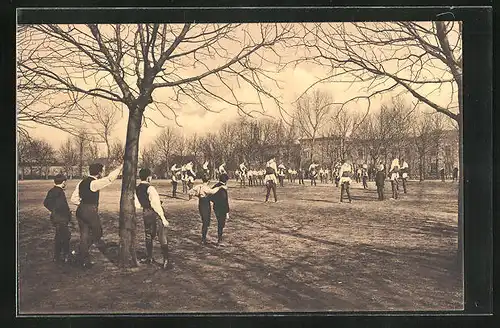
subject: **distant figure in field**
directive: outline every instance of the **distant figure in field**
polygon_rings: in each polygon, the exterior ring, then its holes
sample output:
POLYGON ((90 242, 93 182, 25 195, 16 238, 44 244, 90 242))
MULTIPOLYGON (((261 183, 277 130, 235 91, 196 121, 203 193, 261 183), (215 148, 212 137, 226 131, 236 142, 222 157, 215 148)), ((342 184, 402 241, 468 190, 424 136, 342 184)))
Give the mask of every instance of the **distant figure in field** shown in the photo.
POLYGON ((226 164, 224 161, 219 167, 218 169, 218 173, 219 175, 223 174, 227 174, 227 172, 225 168, 226 164))
POLYGON ((209 178, 210 176, 210 171, 208 165, 209 167, 209 162, 207 161, 205 161, 202 167, 204 175, 209 178))
POLYGON ((199 211, 202 222, 202 236, 201 243, 206 246, 207 242, 207 238, 206 240, 209 225, 210 223, 211 210, 210 201, 210 196, 218 192, 222 188, 227 188, 226 186, 222 186, 214 188, 210 188, 209 183, 208 177, 203 177, 202 180, 203 183, 195 186, 189 191, 190 196, 195 196, 199 198, 198 207, 199 211))
POLYGON ((106 177, 102 178, 103 170, 103 165, 100 163, 94 163, 89 166, 89 171, 90 175, 79 182, 76 187, 71 197, 71 202, 77 206, 76 215, 78 221, 80 233, 80 258, 82 266, 86 268, 92 267, 93 263, 90 259, 89 249, 92 244, 96 244, 100 248, 106 247, 102 239, 102 227, 98 212, 99 198, 100 190, 108 186, 116 180, 124 165, 121 165, 106 177))
POLYGON ((362 168, 362 173, 361 171, 362 176, 362 180, 363 186, 364 189, 368 189, 367 181, 368 179, 368 168, 367 164, 364 164, 362 168))
POLYGON ((384 185, 386 176, 385 175, 384 165, 380 163, 379 169, 376 173, 375 178, 375 183, 377 188, 378 200, 383 202, 384 198, 384 185))
POLYGON ((193 188, 195 177, 196 179, 196 174, 193 170, 193 164, 191 161, 185 165, 186 170, 186 174, 187 178, 186 177, 187 190, 191 190, 193 188))
POLYGON ((182 188, 182 192, 183 194, 187 193, 188 189, 187 188, 187 172, 186 165, 182 165, 181 170, 181 176, 182 188))
POLYGON ((176 195, 178 183, 180 167, 179 169, 175 163, 171 168, 171 173, 172 191, 172 197, 174 198, 178 197, 176 195))
POLYGON ((457 167, 454 167, 453 172, 453 181, 458 181, 458 173, 459 171, 457 167))
POLYGON ((400 168, 399 159, 396 158, 392 160, 391 166, 389 172, 390 182, 391 180, 392 195, 391 199, 398 199, 398 184, 399 174, 400 168))
POLYGON ((441 181, 444 182, 445 182, 445 170, 443 166, 440 170, 441 181))
POLYGON ((402 158, 401 171, 401 178, 403 187, 403 191, 406 195, 407 191, 407 182, 408 178, 409 166, 407 162, 403 159, 402 158))
POLYGON ((136 186, 135 201, 135 205, 136 209, 143 209, 143 214, 142 212, 144 226, 145 236, 146 258, 142 259, 142 263, 151 264, 156 262, 153 257, 153 241, 157 235, 160 243, 163 259, 162 267, 166 270, 169 266, 169 256, 167 234, 167 228, 170 224, 166 219, 159 195, 156 189, 151 184, 152 175, 150 169, 144 168, 139 171, 139 175, 141 182, 136 186))
POLYGON ((245 164, 245 162, 241 162, 239 166, 240 174, 240 186, 245 187, 246 183, 246 180, 248 169, 245 164))
POLYGON ((309 174, 311 182, 311 186, 312 185, 316 186, 316 181, 318 173, 316 169, 316 168, 318 165, 319 164, 315 164, 314 161, 310 164, 309 169, 309 174))
POLYGON ((344 160, 339 172, 340 177, 339 184, 340 182, 341 189, 340 202, 343 202, 343 198, 344 190, 347 194, 347 196, 350 204, 352 201, 350 191, 351 175, 352 177, 353 171, 352 166, 345 160, 344 160))
POLYGON ((305 171, 302 167, 300 168, 299 169, 298 174, 299 184, 305 185, 304 184, 304 179, 305 171))
POLYGON ((278 175, 279 183, 281 187, 284 187, 285 172, 286 168, 285 168, 284 164, 281 163, 278 167, 278 175))
POLYGON ((271 158, 266 164, 266 174, 264 180, 264 181, 266 185, 266 190, 267 190, 265 202, 267 202, 269 198, 271 190, 272 190, 275 201, 276 203, 277 201, 276 189, 277 181, 276 174, 277 170, 276 163, 274 158, 271 158))
POLYGON ((67 263, 69 258, 71 233, 68 226, 68 222, 74 224, 71 220, 71 212, 65 194, 66 182, 67 178, 62 174, 57 174, 54 179, 54 186, 49 190, 43 203, 43 204, 50 212, 50 220, 55 229, 53 261, 67 263))

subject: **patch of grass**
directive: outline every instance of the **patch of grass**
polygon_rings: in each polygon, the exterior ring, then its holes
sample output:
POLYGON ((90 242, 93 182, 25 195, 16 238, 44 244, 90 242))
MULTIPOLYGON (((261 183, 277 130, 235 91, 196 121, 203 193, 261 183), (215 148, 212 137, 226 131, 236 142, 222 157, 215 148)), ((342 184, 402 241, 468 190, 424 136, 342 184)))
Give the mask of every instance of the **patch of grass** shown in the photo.
MULTIPOLYGON (((452 183, 412 182, 408 184, 408 194, 402 194, 399 200, 378 202, 373 182, 367 191, 355 182, 352 187, 353 204, 339 203, 340 190, 331 184, 319 184, 315 187, 288 183, 282 188, 278 187, 278 203, 264 203, 265 187, 242 187, 231 181, 229 190, 231 213, 225 229, 225 239, 229 245, 223 249, 212 246, 203 247, 199 244, 201 225, 196 199, 189 201, 181 192, 178 199, 169 198, 171 191, 169 181, 154 181, 162 197, 170 225, 168 238, 175 269, 164 271, 155 266, 142 265, 136 270, 121 270, 115 266, 118 246, 119 181, 101 192, 100 211, 105 239, 109 246, 105 254, 93 250, 97 265, 86 272, 70 266, 62 267, 51 263, 53 230, 42 202, 51 185, 50 181, 23 181, 19 183, 18 249, 19 309, 21 314, 40 313, 202 312, 261 311, 313 311, 446 310, 462 308, 462 277, 456 264, 458 186, 452 183)), ((143 223, 138 220, 139 253, 143 252, 143 223)), ((77 249, 79 236, 77 229, 72 231, 72 248, 77 249)), ((209 236, 216 237, 216 222, 213 213, 209 236)), ((78 181, 70 181, 67 190, 68 199, 78 181)), ((155 242, 154 255, 161 260, 159 244, 155 242)))

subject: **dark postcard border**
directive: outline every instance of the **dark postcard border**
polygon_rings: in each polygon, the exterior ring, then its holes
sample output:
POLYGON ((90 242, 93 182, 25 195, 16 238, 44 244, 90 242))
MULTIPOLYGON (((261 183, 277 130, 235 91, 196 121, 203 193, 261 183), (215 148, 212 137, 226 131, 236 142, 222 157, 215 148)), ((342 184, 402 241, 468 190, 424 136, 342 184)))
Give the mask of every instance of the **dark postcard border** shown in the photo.
MULTIPOLYGON (((464 63, 464 140, 464 176, 465 180, 464 203, 465 309, 465 313, 474 314, 491 312, 493 304, 491 300, 492 282, 492 164, 492 48, 492 24, 491 11, 486 8, 455 8, 453 11, 455 19, 464 21, 463 39, 464 63)), ((178 22, 194 19, 198 21, 234 21, 238 19, 249 22, 253 21, 274 20, 278 17, 284 21, 383 20, 416 20, 451 19, 438 14, 449 11, 448 7, 440 8, 396 8, 380 10, 350 8, 346 9, 336 8, 334 12, 325 8, 253 10, 238 9, 220 10, 162 10, 160 14, 149 13, 142 16, 137 12, 143 12, 136 9, 105 15, 86 10, 77 14, 75 11, 26 11, 18 18, 27 23, 58 22, 97 21, 102 18, 104 22, 119 22, 156 21, 161 21, 178 22)), ((470 317, 445 316, 430 318, 425 316, 405 317, 405 312, 388 313, 393 317, 384 317, 371 312, 369 317, 347 317, 343 315, 334 319, 352 325, 363 325, 379 322, 386 326, 389 322, 407 325, 411 322, 430 323, 454 323, 460 326, 464 323, 472 322, 470 317)), ((283 313, 284 317, 251 317, 254 324, 288 324, 293 322, 311 324, 330 322, 328 314, 320 313, 294 317, 294 321, 290 321, 290 314, 283 313)), ((224 323, 239 326, 248 316, 238 317, 230 313, 228 317, 211 316, 202 319, 192 313, 190 318, 169 318, 178 323, 188 323, 184 320, 208 324, 224 323)), ((59 323, 66 326, 80 322, 86 326, 91 326, 95 318, 74 318, 70 321, 63 319, 47 320, 53 324, 59 323)), ((14 37, 10 48, 2 41, 2 54, 8 54, 2 61, 2 65, 6 64, 6 58, 15 58, 14 37)), ((15 145, 15 117, 11 116, 12 120, 6 129, 2 129, 4 140, 12 136, 15 145)), ((7 25, 4 30, 14 31, 15 15, 12 7, 9 16, 2 20, 2 25, 7 25)), ((3 89, 12 91, 9 108, 13 108, 15 100, 13 84, 3 89)), ((485 316, 474 322, 482 327, 489 320, 485 316)), ((14 81, 15 71, 12 60, 9 66, 14 81)), ((426 312, 421 315, 446 314, 441 312, 426 312)), ((21 319, 26 323, 34 323, 33 319, 21 319)), ((13 164, 13 173, 15 169, 15 149, 14 147, 13 164)), ((365 314, 359 311, 351 314, 358 316, 365 314)), ((6 304, 14 305, 12 298, 6 304)), ((119 322, 130 322, 128 318, 119 322)), ((452 312, 451 314, 459 314, 463 312, 452 312)), ((13 241, 8 249, 12 249, 13 241)), ((15 186, 15 179, 11 184, 15 186)))

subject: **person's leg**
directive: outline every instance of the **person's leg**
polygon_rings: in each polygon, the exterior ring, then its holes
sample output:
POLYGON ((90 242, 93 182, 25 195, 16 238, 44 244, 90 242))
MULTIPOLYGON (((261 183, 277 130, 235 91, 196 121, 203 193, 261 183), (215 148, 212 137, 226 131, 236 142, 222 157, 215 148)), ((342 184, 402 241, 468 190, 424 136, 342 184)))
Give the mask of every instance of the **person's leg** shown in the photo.
POLYGON ((202 222, 202 243, 206 243, 206 239, 210 222, 211 211, 210 208, 210 202, 206 199, 200 199, 199 206, 199 211, 201 216, 202 222))
POLYGON ((403 190, 405 194, 407 193, 406 184, 406 182, 407 178, 403 178, 402 180, 403 186, 403 190))
POLYGON ((163 268, 165 269, 171 264, 170 262, 168 245, 167 232, 167 227, 164 227, 161 221, 157 216, 156 223, 158 234, 158 238, 160 243, 163 259, 163 268))
POLYGON ((274 183, 272 183, 272 189, 275 202, 277 202, 276 188, 276 184, 274 183))
POLYGON ((61 248, 62 244, 61 239, 61 235, 60 224, 56 224, 58 223, 54 224, 55 231, 54 242, 54 249, 53 260, 56 262, 60 261, 61 257, 61 248))
POLYGON ((80 254, 79 254, 82 265, 88 265, 90 261, 89 256, 90 229, 88 224, 80 217, 77 217, 79 227, 80 235, 80 241, 79 248, 80 254))
POLYGON ((102 237, 103 233, 102 228, 101 221, 98 214, 98 210, 97 206, 88 206, 87 210, 88 212, 88 216, 87 216, 92 236, 91 242, 95 244, 98 248, 104 246, 102 241, 102 237))
POLYGON ((64 261, 67 263, 70 252, 70 245, 71 233, 68 226, 68 223, 63 223, 65 224, 61 224, 60 231, 61 229, 61 249, 64 261))
POLYGON ((224 213, 216 213, 216 216, 218 224, 218 244, 221 244, 223 239, 223 230, 225 226, 226 218, 226 214, 224 213))
POLYGON ((155 236, 156 230, 156 220, 154 212, 147 210, 143 210, 143 218, 145 235, 145 239, 146 257, 143 261, 147 263, 152 263, 153 253, 153 240, 155 236))
POLYGON ((350 193, 350 183, 348 182, 346 182, 346 191, 348 198, 349 202, 351 202, 352 201, 350 193))
POLYGON ((175 198, 176 198, 177 182, 173 181, 175 182, 172 182, 172 197, 175 198))
POLYGON ((342 183, 341 184, 341 189, 340 202, 343 202, 343 196, 345 187, 344 185, 346 184, 342 183))
POLYGON ((266 184, 266 189, 267 191, 265 201, 267 202, 270 195, 271 187, 271 183, 269 180, 266 184))

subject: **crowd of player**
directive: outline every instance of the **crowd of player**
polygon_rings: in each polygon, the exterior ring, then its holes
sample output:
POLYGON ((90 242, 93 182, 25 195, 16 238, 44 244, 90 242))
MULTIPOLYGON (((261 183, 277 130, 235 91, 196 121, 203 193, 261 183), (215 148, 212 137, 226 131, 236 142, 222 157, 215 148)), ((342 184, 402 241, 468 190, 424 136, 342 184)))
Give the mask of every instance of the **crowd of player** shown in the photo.
MULTIPOLYGON (((285 181, 304 186, 304 178, 310 179, 311 186, 317 186, 317 179, 324 184, 333 183, 340 191, 340 202, 344 202, 344 193, 351 204, 352 200, 350 187, 353 182, 362 183, 364 189, 368 189, 368 181, 374 179, 379 200, 384 201, 384 185, 387 177, 391 184, 392 199, 398 199, 399 185, 402 184, 403 192, 407 194, 408 162, 394 158, 387 173, 383 164, 370 168, 367 164, 354 165, 345 160, 337 163, 330 169, 323 167, 314 162, 309 165, 308 169, 287 167, 283 163, 277 164, 275 158, 271 158, 261 167, 248 167, 243 161, 234 173, 234 177, 242 188, 257 186, 266 186, 265 202, 268 202, 272 191, 274 202, 278 201, 277 186, 284 187, 285 181)), ((212 209, 217 219, 217 246, 223 246, 223 230, 229 217, 229 207, 227 185, 229 178, 225 162, 218 166, 212 174, 206 161, 202 166, 202 170, 197 174, 191 161, 180 166, 175 164, 169 169, 172 185, 172 197, 176 199, 179 180, 182 185, 182 193, 187 195, 189 200, 194 197, 198 199, 198 208, 202 223, 201 236, 201 243, 207 245, 207 235, 212 209), (215 175, 219 181, 210 187, 210 179, 215 175), (203 182, 195 186, 194 182, 198 177, 203 182)), ((89 168, 90 175, 78 183, 70 200, 77 206, 76 215, 80 231, 80 243, 79 252, 81 264, 85 267, 91 266, 89 247, 93 244, 99 247, 102 243, 102 229, 98 213, 99 191, 112 183, 121 172, 122 166, 113 171, 106 177, 103 177, 103 164, 91 164, 89 168)), ((170 267, 166 227, 169 225, 158 191, 151 185, 152 173, 147 167, 139 171, 140 182, 136 187, 135 203, 136 209, 142 209, 144 223, 146 252, 145 263, 153 263, 153 241, 158 235, 163 255, 163 268, 170 267)), ((66 177, 58 174, 55 179, 55 186, 48 193, 43 205, 51 211, 51 220, 56 229, 54 261, 67 261, 69 253, 69 240, 70 236, 68 225, 71 219, 71 212, 64 192, 66 177)))

